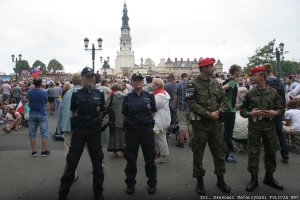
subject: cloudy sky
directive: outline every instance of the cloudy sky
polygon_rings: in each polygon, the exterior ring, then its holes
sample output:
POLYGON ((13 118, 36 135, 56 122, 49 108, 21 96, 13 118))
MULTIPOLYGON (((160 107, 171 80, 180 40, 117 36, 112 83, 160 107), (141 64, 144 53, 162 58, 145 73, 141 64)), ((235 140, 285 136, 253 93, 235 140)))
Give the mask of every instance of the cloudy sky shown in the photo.
MULTIPOLYGON (((162 58, 186 58, 212 57, 219 58, 226 69, 233 64, 246 65, 248 57, 252 56, 257 48, 263 46, 273 39, 276 39, 276 47, 282 41, 285 45, 285 50, 290 51, 284 58, 300 62, 300 28, 299 24, 300 16, 300 1, 296 0, 186 0, 127 0, 128 11, 132 40, 132 48, 135 53, 136 64, 140 64, 140 58, 152 58, 156 64, 162 58)), ((113 68, 119 45, 122 12, 124 0, 6 0, 0 0, 0 24, 1 28, 0 35, 0 72, 11 73, 14 65, 11 61, 11 54, 22 54, 31 66, 35 60, 40 60, 47 65, 52 58, 62 62, 66 72, 77 72, 87 65, 92 67, 92 55, 84 50, 83 39, 88 36, 90 43, 97 43, 97 38, 103 38, 103 50, 96 54, 95 66, 96 70, 101 66, 99 56, 105 57, 110 56, 110 64, 113 68)))

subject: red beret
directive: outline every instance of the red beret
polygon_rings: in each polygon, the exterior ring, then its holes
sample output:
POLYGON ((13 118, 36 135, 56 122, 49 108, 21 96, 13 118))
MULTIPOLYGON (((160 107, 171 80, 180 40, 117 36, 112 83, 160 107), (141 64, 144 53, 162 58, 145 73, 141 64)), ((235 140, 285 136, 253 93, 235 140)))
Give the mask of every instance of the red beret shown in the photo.
POLYGON ((199 67, 202 67, 211 65, 215 63, 215 59, 213 58, 203 58, 205 59, 201 59, 198 64, 199 67))
POLYGON ((254 74, 258 72, 266 71, 266 68, 263 66, 255 66, 257 67, 253 67, 249 72, 250 74, 254 74))

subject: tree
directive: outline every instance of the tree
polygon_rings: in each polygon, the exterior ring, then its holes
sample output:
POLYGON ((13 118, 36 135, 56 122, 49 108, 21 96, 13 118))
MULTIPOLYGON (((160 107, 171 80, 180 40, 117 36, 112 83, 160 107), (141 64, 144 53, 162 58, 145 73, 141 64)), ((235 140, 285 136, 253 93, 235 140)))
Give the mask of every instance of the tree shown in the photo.
MULTIPOLYGON (((248 57, 249 62, 248 63, 243 69, 244 74, 245 73, 248 73, 250 69, 254 66, 256 66, 261 65, 265 63, 269 63, 273 66, 276 66, 276 61, 272 59, 276 57, 275 56, 273 50, 269 48, 269 44, 272 42, 275 43, 275 39, 274 39, 267 44, 261 48, 257 48, 254 55, 250 57, 248 57)), ((283 54, 289 53, 288 52, 288 51, 284 51, 283 54)))
POLYGON ((39 66, 40 66, 40 68, 42 72, 42 74, 46 74, 47 73, 47 69, 45 64, 42 62, 38 60, 37 60, 33 63, 32 68, 33 69, 34 69, 39 66))
POLYGON ((23 69, 24 70, 30 70, 30 67, 27 60, 19 60, 16 65, 13 69, 16 74, 20 75, 23 69))
POLYGON ((300 63, 298 63, 295 61, 283 61, 285 62, 281 62, 280 65, 279 69, 281 72, 280 74, 284 76, 288 76, 288 75, 296 73, 300 73, 300 63))
POLYGON ((60 62, 55 59, 52 59, 49 63, 47 67, 48 72, 52 73, 50 72, 56 73, 58 71, 64 70, 64 68, 60 62))

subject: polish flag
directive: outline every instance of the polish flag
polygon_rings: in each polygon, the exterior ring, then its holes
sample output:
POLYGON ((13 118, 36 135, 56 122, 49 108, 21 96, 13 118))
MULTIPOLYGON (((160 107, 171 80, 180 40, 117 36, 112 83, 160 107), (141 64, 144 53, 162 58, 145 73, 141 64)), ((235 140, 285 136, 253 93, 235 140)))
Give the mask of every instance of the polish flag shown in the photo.
POLYGON ((25 112, 24 111, 24 107, 22 103, 22 101, 20 101, 15 111, 21 113, 25 112))

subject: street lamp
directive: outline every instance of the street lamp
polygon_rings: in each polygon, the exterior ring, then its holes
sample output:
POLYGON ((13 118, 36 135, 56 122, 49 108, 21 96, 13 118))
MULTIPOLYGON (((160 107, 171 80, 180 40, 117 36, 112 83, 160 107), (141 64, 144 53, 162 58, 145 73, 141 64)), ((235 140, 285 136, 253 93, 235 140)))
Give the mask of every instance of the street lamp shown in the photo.
POLYGON ((92 47, 93 48, 89 49, 88 50, 89 40, 88 38, 85 38, 84 41, 85 50, 88 51, 92 51, 92 60, 93 72, 94 70, 95 66, 94 68, 95 53, 96 50, 102 50, 102 40, 103 42, 102 38, 98 38, 97 43, 98 41, 98 47, 100 48, 96 49, 93 42, 92 47))
POLYGON ((284 43, 281 42, 279 45, 280 46, 275 48, 275 52, 273 52, 274 48, 275 41, 274 40, 270 42, 268 46, 272 53, 273 54, 275 54, 276 60, 276 76, 279 77, 280 77, 279 74, 279 63, 281 60, 284 61, 283 51, 284 49, 284 43))
POLYGON ((140 62, 141 60, 141 65, 140 65, 142 69, 143 62, 143 58, 141 56, 140 62))
POLYGON ((100 59, 100 63, 104 63, 102 66, 102 67, 104 71, 103 74, 105 78, 106 76, 106 69, 110 68, 110 67, 109 63, 108 65, 110 57, 108 55, 107 60, 104 60, 103 62, 103 58, 101 55, 100 59))
POLYGON ((17 82, 17 65, 19 61, 21 61, 22 56, 23 55, 19 54, 17 59, 17 56, 16 58, 14 54, 11 55, 12 61, 13 62, 15 62, 15 79, 17 82))

